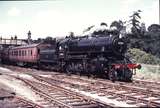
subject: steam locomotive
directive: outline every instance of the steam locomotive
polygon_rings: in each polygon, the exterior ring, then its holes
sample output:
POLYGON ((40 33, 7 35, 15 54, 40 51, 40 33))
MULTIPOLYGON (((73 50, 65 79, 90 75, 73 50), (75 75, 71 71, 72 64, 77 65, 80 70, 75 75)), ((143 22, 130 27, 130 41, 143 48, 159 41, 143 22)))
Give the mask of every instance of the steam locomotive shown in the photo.
POLYGON ((95 32, 90 35, 83 36, 77 37, 71 36, 61 40, 58 40, 51 44, 46 43, 42 43, 31 45, 15 47, 7 49, 3 52, 5 53, 2 61, 7 61, 23 65, 27 65, 36 64, 39 68, 44 67, 50 67, 58 71, 62 71, 67 73, 69 74, 74 73, 90 75, 95 75, 105 77, 113 81, 117 80, 130 81, 132 80, 132 74, 133 76, 135 68, 140 68, 140 65, 132 63, 131 62, 125 55, 127 49, 127 45, 126 41, 124 37, 119 37, 119 33, 116 32, 111 30, 97 32, 95 32))

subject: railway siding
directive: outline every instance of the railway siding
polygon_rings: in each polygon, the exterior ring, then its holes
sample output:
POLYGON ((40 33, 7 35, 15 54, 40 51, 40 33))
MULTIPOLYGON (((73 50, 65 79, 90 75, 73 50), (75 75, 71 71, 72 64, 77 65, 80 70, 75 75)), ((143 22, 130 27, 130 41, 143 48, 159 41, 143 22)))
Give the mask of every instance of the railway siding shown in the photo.
POLYGON ((102 107, 100 108, 110 107, 110 106, 94 100, 83 95, 83 96, 78 94, 74 92, 61 87, 62 86, 52 85, 52 86, 47 84, 43 81, 44 82, 38 82, 25 79, 17 78, 23 81, 30 86, 35 93, 48 100, 49 102, 50 100, 50 103, 59 107, 74 108, 74 107, 77 108, 97 108, 102 107))
MULTIPOLYGON (((147 89, 142 88, 138 87, 130 86, 126 85, 122 85, 109 82, 101 82, 91 83, 93 84, 89 83, 88 85, 82 85, 74 84, 68 80, 68 82, 52 78, 46 78, 38 77, 52 85, 57 84, 61 85, 63 83, 62 87, 63 86, 64 86, 68 89, 73 89, 71 90, 76 91, 78 92, 83 91, 87 92, 91 94, 100 94, 96 96, 104 97, 108 97, 114 99, 120 100, 122 101, 126 101, 127 104, 130 104, 138 106, 148 106, 146 107, 160 106, 160 95, 159 93, 155 93, 152 91, 150 91, 147 89)), ((85 93, 81 92, 84 94, 87 94, 85 93)), ((38 78, 37 75, 36 78, 38 78)))

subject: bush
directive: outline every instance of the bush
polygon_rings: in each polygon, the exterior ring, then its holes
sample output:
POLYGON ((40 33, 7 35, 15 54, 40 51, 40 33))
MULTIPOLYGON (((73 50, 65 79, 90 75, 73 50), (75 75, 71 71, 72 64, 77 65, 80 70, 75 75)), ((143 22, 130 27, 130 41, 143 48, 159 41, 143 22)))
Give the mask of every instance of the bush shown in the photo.
POLYGON ((157 57, 152 55, 140 50, 141 49, 132 48, 134 49, 129 49, 127 53, 127 56, 129 56, 132 62, 133 61, 134 62, 135 61, 140 63, 149 64, 160 64, 160 58, 157 57))

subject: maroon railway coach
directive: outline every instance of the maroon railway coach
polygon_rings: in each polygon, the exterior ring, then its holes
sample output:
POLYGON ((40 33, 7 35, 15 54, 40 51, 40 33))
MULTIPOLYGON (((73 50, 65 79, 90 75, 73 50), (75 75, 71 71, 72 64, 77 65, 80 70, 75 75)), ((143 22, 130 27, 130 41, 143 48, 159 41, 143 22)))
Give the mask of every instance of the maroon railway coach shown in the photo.
POLYGON ((42 44, 32 44, 30 45, 22 46, 14 47, 9 50, 9 61, 15 62, 19 65, 24 65, 28 63, 30 64, 34 64, 38 63, 39 59, 39 55, 40 49, 42 49, 46 47, 48 45, 42 44))

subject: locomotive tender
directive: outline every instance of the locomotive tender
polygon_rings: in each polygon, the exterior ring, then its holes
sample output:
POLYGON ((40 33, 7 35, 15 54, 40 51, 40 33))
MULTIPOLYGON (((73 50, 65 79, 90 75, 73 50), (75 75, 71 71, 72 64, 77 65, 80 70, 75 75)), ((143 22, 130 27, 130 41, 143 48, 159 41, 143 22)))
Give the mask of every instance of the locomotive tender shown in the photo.
POLYGON ((132 80, 132 76, 136 68, 140 68, 140 65, 131 63, 127 57, 125 57, 126 49, 127 51, 127 46, 125 38, 121 38, 119 37, 119 33, 110 30, 106 30, 104 31, 98 32, 94 32, 93 34, 89 36, 73 37, 74 36, 66 37, 65 39, 57 41, 53 44, 49 45, 50 44, 45 44, 43 43, 35 45, 30 45, 10 48, 6 50, 5 59, 7 58, 10 62, 25 64, 36 64, 39 68, 43 66, 49 66, 54 69, 58 71, 62 71, 68 73, 68 74, 73 73, 85 74, 90 75, 96 75, 109 78, 111 80, 117 80, 130 81, 132 80))

